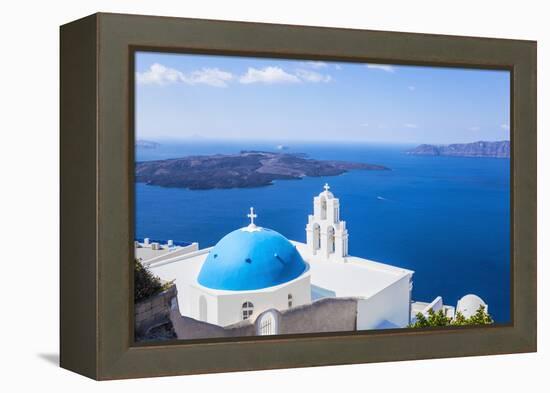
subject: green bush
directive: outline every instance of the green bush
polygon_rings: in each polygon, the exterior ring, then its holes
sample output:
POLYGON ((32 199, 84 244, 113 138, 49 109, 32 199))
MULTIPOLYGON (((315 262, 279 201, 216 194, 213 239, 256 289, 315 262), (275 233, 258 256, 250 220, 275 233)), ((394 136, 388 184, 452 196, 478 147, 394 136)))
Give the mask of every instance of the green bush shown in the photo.
POLYGON ((465 318, 459 311, 456 316, 453 324, 457 326, 464 325, 485 325, 494 323, 492 317, 486 312, 484 307, 480 306, 474 315, 469 318, 465 318))
POLYGON ((141 301, 149 297, 157 294, 165 290, 172 285, 172 282, 164 283, 157 277, 150 272, 140 261, 136 259, 134 267, 134 301, 137 302, 141 301))
POLYGON ((417 313, 415 322, 408 327, 416 328, 433 327, 456 326, 479 325, 484 325, 491 324, 494 322, 491 316, 486 312, 484 307, 480 306, 474 315, 469 318, 466 318, 458 311, 454 319, 445 316, 442 309, 436 312, 431 309, 428 312, 428 317, 421 313, 417 313))

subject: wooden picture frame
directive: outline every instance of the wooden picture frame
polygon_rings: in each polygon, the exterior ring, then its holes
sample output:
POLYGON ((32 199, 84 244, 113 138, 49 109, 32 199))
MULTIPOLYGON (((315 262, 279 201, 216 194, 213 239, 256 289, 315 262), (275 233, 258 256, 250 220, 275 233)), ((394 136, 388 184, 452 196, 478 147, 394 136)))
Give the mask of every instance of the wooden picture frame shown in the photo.
POLYGON ((250 23, 99 13, 61 26, 61 275, 60 314, 61 337, 60 362, 62 367, 97 380, 235 371, 529 352, 536 351, 537 306, 536 301, 536 42, 528 41, 250 23), (133 344, 133 173, 134 153, 132 80, 134 75, 133 52, 139 49, 187 53, 222 54, 299 59, 503 69, 511 71, 511 262, 512 324, 487 327, 415 329, 204 340, 138 346, 133 344))

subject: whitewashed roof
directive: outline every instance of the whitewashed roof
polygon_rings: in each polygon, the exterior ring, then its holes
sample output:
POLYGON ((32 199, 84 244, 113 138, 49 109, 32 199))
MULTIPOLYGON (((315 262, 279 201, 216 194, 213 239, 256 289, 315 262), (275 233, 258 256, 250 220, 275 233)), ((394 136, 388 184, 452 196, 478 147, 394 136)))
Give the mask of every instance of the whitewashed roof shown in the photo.
POLYGON ((346 257, 345 261, 325 260, 313 256, 308 250, 306 244, 297 242, 293 242, 302 256, 308 263, 310 267, 311 279, 312 285, 334 293, 338 297, 370 297, 407 276, 412 276, 414 272, 409 270, 353 256, 346 257))
POLYGON ((461 313, 464 317, 469 318, 476 313, 480 306, 483 306, 487 312, 487 305, 481 298, 473 294, 469 294, 462 297, 458 302, 456 311, 461 313))
MULTIPOLYGON (((353 256, 346 257, 346 262, 340 261, 325 261, 310 254, 305 243, 291 241, 309 265, 308 273, 311 278, 311 282, 318 293, 325 292, 325 296, 348 297, 370 297, 406 277, 413 275, 413 271, 353 256)), ((198 274, 211 248, 193 252, 157 263, 150 266, 151 271, 165 280, 175 280, 176 284, 188 283, 194 285, 198 274)), ((225 291, 215 291, 221 293, 225 291)))

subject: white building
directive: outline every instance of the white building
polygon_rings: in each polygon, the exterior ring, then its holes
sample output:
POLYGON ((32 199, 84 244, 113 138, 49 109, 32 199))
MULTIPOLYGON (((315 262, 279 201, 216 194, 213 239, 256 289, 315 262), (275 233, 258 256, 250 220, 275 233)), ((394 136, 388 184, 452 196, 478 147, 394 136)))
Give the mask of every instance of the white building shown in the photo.
POLYGON ((187 245, 178 245, 173 242, 173 240, 168 240, 166 244, 162 244, 158 241, 152 241, 148 238, 144 238, 143 242, 135 241, 134 246, 135 254, 135 258, 141 262, 145 266, 178 256, 180 256, 198 250, 198 243, 195 242, 187 245))
POLYGON ((462 297, 458 302, 456 311, 461 313, 465 318, 469 318, 476 314, 476 313, 481 306, 487 314, 488 312, 488 306, 481 298, 473 294, 469 294, 462 297))
MULTIPOLYGON (((397 328, 406 327, 421 313, 427 316, 429 310, 442 310, 447 317, 454 318, 455 308, 444 304, 440 295, 430 302, 411 301, 413 271, 350 255, 348 249, 349 236, 345 221, 340 219, 340 203, 325 184, 324 191, 313 199, 313 214, 308 216, 306 227, 306 243, 289 240, 276 231, 256 225, 254 209, 250 207, 250 224, 226 235, 213 247, 200 250, 196 243, 178 248, 152 245, 148 242, 136 243, 136 255, 148 256, 142 261, 154 274, 167 281, 175 281, 178 292, 178 306, 182 316, 222 327, 227 327, 243 320, 254 322, 258 316, 259 334, 277 334, 278 329, 274 310, 280 313, 299 313, 299 321, 314 317, 318 328, 337 325, 338 319, 349 321, 349 311, 331 311, 329 315, 315 306, 328 301, 352 299, 357 306, 354 314, 354 328, 358 330, 397 328)), ((457 310, 468 318, 482 305, 487 311, 488 307, 477 295, 467 295, 458 302, 457 310)))
POLYGON ((314 198, 313 214, 309 216, 306 228, 306 244, 290 240, 275 231, 257 226, 254 221, 256 217, 252 208, 249 215, 250 225, 233 231, 220 240, 214 247, 190 252, 148 264, 153 273, 166 280, 175 280, 178 291, 178 303, 182 315, 220 326, 227 326, 246 319, 253 320, 265 310, 276 309, 281 311, 293 307, 307 305, 326 297, 350 297, 358 299, 357 330, 404 327, 410 322, 410 309, 413 271, 353 256, 348 255, 348 234, 345 221, 341 221, 339 201, 325 184, 325 190, 314 198))

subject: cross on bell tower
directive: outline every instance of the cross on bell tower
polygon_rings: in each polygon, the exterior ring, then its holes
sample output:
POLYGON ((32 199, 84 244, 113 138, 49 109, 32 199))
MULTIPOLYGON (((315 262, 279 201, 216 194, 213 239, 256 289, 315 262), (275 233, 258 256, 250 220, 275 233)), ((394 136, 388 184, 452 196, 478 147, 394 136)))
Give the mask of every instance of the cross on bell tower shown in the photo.
POLYGON ((324 187, 323 187, 326 192, 328 192, 330 189, 330 187, 328 183, 325 183, 324 187))

